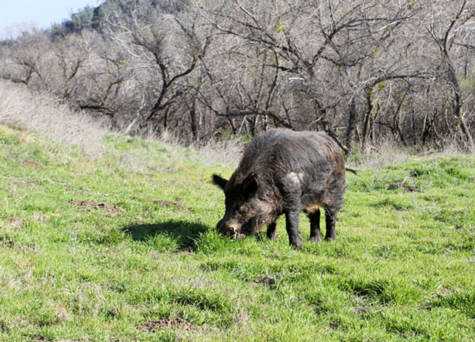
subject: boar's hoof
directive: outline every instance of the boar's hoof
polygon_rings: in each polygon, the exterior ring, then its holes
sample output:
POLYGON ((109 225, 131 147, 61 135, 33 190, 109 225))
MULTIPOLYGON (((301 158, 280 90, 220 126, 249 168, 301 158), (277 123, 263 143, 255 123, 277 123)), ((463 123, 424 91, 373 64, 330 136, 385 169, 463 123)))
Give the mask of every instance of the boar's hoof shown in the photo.
POLYGON ((316 243, 320 241, 321 240, 321 236, 311 236, 313 237, 309 237, 311 238, 309 239, 311 243, 316 243))
POLYGON ((302 245, 302 241, 299 237, 298 239, 296 239, 290 243, 293 247, 297 249, 301 249, 302 245))

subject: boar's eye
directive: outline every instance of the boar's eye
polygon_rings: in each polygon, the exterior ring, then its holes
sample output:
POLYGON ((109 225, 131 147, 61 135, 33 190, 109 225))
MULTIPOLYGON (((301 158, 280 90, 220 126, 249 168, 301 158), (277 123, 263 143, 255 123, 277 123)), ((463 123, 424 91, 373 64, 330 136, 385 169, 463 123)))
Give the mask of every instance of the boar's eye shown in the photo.
POLYGON ((246 214, 244 213, 248 212, 248 207, 244 204, 245 205, 241 205, 238 209, 238 212, 241 214, 246 214))

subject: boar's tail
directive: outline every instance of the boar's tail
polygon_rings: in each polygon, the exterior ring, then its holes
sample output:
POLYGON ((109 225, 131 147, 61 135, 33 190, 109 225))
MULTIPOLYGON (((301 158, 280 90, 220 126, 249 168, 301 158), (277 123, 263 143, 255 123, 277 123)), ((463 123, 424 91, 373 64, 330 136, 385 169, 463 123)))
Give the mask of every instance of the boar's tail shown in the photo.
POLYGON ((346 166, 345 170, 350 172, 356 175, 357 175, 357 170, 351 168, 347 168, 346 166))

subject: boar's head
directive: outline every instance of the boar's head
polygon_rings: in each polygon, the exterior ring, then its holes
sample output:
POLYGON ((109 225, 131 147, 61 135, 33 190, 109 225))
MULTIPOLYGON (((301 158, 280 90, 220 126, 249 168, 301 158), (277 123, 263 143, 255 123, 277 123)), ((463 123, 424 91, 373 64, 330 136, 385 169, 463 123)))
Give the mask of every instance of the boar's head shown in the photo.
POLYGON ((272 209, 271 203, 262 198, 262 191, 260 191, 257 177, 251 173, 241 181, 231 180, 229 181, 217 175, 213 175, 213 182, 225 192, 225 216, 217 223, 217 230, 222 234, 234 238, 240 239, 257 232, 261 226, 268 223, 272 209))

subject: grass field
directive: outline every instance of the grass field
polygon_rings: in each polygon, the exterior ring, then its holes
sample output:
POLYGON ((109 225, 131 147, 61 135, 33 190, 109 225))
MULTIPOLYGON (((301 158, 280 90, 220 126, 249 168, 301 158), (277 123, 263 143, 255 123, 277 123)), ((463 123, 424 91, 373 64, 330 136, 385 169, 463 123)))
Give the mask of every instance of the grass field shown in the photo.
POLYGON ((107 134, 103 143, 107 153, 98 159, 86 158, 78 149, 54 143, 40 136, 0 125, 0 341, 403 341, 475 341, 475 163, 472 156, 427 156, 408 163, 377 170, 362 170, 357 177, 349 173, 345 202, 337 224, 336 242, 312 244, 308 242, 308 220, 302 216, 300 229, 305 237, 302 251, 289 248, 283 220, 279 221, 277 241, 269 241, 262 235, 236 242, 220 237, 213 228, 224 212, 223 193, 209 182, 213 172, 231 175, 231 168, 202 162, 207 157, 196 151, 107 134))

